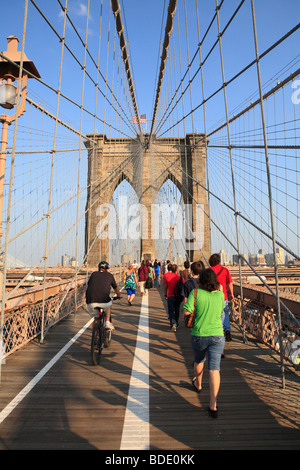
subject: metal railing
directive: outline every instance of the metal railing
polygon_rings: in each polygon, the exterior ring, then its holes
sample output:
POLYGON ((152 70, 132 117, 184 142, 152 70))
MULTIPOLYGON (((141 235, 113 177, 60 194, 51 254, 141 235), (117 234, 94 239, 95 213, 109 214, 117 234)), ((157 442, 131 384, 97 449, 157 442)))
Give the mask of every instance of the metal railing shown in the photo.
POLYGON ((231 321, 235 322, 240 327, 242 331, 250 334, 277 353, 282 355, 287 362, 292 363, 296 370, 299 370, 300 332, 300 320, 295 317, 288 312, 281 312, 281 325, 279 325, 279 318, 275 308, 257 299, 255 299, 245 296, 242 301, 240 296, 236 296, 231 306, 230 313, 231 321), (280 329, 282 336, 282 340, 280 343, 280 329), (280 344, 282 344, 282 352, 280 344))

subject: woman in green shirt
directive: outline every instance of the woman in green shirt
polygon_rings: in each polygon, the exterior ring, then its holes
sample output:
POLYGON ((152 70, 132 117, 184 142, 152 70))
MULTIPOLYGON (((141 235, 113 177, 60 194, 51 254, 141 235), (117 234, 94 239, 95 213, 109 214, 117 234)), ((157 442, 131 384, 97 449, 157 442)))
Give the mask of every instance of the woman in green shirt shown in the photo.
POLYGON ((217 417, 218 412, 217 403, 217 397, 220 385, 220 367, 221 357, 225 343, 222 324, 221 315, 224 309, 224 296, 223 292, 219 290, 219 284, 215 272, 210 269, 205 269, 200 273, 199 282, 199 288, 196 295, 195 312, 194 311, 194 290, 190 293, 187 301, 183 308, 184 315, 189 314, 194 312, 194 323, 192 329, 192 334, 191 341, 194 353, 194 366, 195 376, 192 382, 195 389, 199 394, 202 388, 202 380, 204 363, 207 355, 208 362, 210 393, 210 398, 209 411, 212 417, 217 417))

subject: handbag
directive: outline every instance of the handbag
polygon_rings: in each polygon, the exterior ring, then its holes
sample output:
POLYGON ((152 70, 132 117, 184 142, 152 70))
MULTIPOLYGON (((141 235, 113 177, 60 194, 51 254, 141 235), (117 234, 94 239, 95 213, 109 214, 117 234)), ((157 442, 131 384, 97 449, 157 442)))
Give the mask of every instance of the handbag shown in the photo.
POLYGON ((147 289, 151 289, 153 286, 153 282, 151 277, 148 277, 148 278, 145 283, 145 288, 147 289))
POLYGON ((151 272, 149 268, 148 269, 148 277, 145 283, 145 288, 147 289, 151 289, 153 286, 153 281, 151 276, 151 272))
POLYGON ((189 328, 193 327, 194 323, 194 318, 196 303, 197 293, 197 289, 194 289, 194 309, 193 313, 188 314, 190 315, 185 315, 185 325, 188 329, 189 328))

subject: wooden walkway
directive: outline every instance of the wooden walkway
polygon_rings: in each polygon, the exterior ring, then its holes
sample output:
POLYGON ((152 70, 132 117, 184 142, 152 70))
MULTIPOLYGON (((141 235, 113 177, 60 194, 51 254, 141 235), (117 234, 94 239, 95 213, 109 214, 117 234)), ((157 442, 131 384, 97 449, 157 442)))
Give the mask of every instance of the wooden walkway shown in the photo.
POLYGON ((7 450, 116 450, 125 449, 176 450, 267 449, 300 449, 300 373, 287 366, 286 373, 286 388, 282 391, 279 358, 274 353, 251 338, 249 344, 244 344, 239 330, 233 327, 233 341, 226 344, 226 357, 222 359, 221 384, 218 403, 220 411, 218 419, 211 419, 206 410, 209 398, 208 373, 204 372, 203 393, 195 394, 190 383, 193 374, 190 332, 182 324, 176 333, 170 332, 164 301, 158 291, 153 289, 149 296, 149 306, 141 309, 141 297, 137 296, 133 307, 128 307, 125 294, 122 300, 112 306, 115 329, 110 349, 105 349, 100 367, 92 367, 89 351, 91 328, 86 328, 53 364, 49 362, 91 318, 83 309, 77 313, 75 322, 72 316, 52 328, 43 345, 36 341, 9 357, 3 366, 0 393, 0 450, 7 450))

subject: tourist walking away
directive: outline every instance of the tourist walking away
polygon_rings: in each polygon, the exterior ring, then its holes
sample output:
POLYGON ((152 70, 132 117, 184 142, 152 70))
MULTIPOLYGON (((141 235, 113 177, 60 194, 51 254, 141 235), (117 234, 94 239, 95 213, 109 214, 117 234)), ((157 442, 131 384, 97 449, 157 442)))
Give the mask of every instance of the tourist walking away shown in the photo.
POLYGON ((211 268, 217 275, 218 281, 222 287, 224 296, 225 304, 224 310, 222 318, 225 337, 225 341, 231 341, 231 330, 229 314, 229 302, 234 300, 233 288, 233 284, 231 275, 228 269, 220 264, 220 255, 216 253, 210 256, 209 263, 211 268), (229 292, 229 301, 228 299, 228 294, 227 289, 229 292))
POLYGON ((148 291, 148 290, 145 289, 145 283, 147 280, 149 271, 144 260, 143 260, 138 270, 138 281, 140 289, 141 295, 141 296, 146 295, 147 295, 148 291))
POLYGON ((188 280, 190 277, 190 263, 189 261, 185 261, 184 264, 184 269, 181 274, 184 280, 184 282, 188 280))
POLYGON ((199 394, 202 390, 202 383, 204 364, 207 357, 207 362, 209 374, 209 378, 210 398, 208 410, 211 416, 215 418, 218 416, 217 398, 220 386, 220 369, 221 357, 224 347, 225 342, 221 316, 224 309, 224 295, 219 289, 219 285, 216 273, 209 268, 201 271, 199 279, 201 288, 194 290, 190 293, 186 303, 183 307, 184 317, 189 314, 194 314, 194 318, 191 335, 191 342, 194 354, 194 376, 192 383, 194 390, 199 394))
POLYGON ((155 276, 154 281, 154 287, 159 287, 160 285, 160 279, 161 271, 161 267, 159 262, 155 261, 154 266, 154 272, 155 276))
POLYGON ((199 287, 199 278, 201 271, 205 269, 204 263, 201 261, 197 261, 191 264, 191 278, 184 282, 183 287, 183 304, 185 304, 189 295, 192 290, 199 287))
POLYGON ((178 327, 179 319, 179 310, 180 304, 177 303, 175 299, 175 289, 176 285, 180 278, 177 265, 173 264, 168 264, 168 271, 163 277, 165 288, 165 296, 167 300, 168 310, 168 316, 170 323, 170 328, 175 332, 178 327))
POLYGON ((105 261, 101 261, 98 266, 98 271, 92 273, 87 284, 86 297, 86 302, 88 311, 91 316, 94 317, 94 324, 98 318, 98 307, 105 309, 106 324, 106 328, 115 329, 111 322, 111 310, 112 300, 110 294, 111 288, 113 288, 120 299, 121 295, 114 277, 111 273, 108 272, 109 268, 109 264, 105 261))
POLYGON ((146 266, 148 270, 148 277, 146 281, 144 286, 146 294, 148 291, 148 290, 152 288, 154 284, 154 276, 155 278, 154 267, 153 269, 152 264, 148 259, 146 262, 146 266))
POLYGON ((127 270, 125 271, 124 276, 125 288, 127 291, 128 304, 131 305, 134 298, 136 294, 136 289, 138 286, 138 281, 137 277, 136 272, 134 269, 133 265, 129 265, 127 270))

